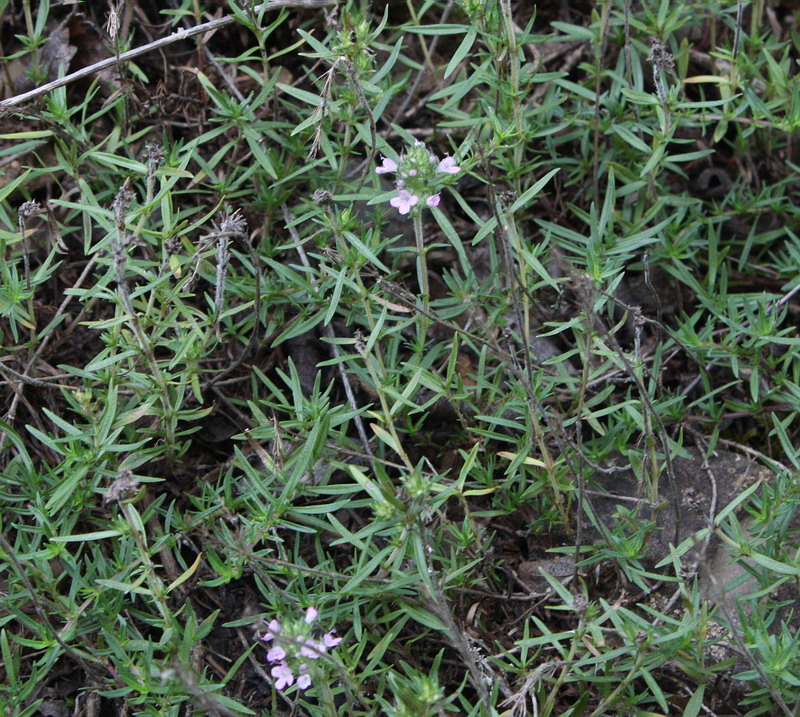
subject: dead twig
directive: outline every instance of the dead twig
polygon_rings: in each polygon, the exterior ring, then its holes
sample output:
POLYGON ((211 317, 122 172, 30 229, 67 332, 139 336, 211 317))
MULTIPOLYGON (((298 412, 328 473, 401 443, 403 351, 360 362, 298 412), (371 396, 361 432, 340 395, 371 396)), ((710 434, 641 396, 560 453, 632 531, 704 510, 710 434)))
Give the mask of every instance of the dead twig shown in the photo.
MULTIPOLYGON (((178 30, 170 35, 125 52, 105 59, 29 91, 0 102, 0 108, 9 108, 19 105, 36 97, 83 78, 88 77, 105 69, 133 59, 170 44, 203 33, 215 30, 235 22, 235 17, 229 15, 186 29, 178 30)), ((317 8, 336 4, 337 0, 270 0, 266 5, 269 10, 287 7, 302 8, 317 8)), ((259 12, 264 8, 264 4, 255 7, 255 11, 259 12)))

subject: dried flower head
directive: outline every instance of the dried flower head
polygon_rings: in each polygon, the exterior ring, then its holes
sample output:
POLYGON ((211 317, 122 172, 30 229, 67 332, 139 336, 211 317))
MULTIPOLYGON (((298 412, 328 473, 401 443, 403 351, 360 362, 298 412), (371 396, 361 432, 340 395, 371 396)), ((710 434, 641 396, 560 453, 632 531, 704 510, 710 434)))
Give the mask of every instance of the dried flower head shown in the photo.
POLYGON ((313 192, 312 196, 312 200, 316 203, 324 206, 329 205, 332 199, 332 195, 330 191, 322 189, 318 189, 313 192))

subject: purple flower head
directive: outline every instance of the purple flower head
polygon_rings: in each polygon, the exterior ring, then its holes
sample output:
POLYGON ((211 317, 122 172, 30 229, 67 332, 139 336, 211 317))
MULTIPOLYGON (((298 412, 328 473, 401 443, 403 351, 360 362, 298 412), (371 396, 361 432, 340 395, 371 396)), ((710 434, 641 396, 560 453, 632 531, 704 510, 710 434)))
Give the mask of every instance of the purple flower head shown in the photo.
POLYGON ((294 681, 294 676, 288 665, 285 662, 272 668, 271 675, 275 681, 275 688, 281 690, 292 685, 294 681))
POLYGON ((393 160, 384 156, 382 159, 382 165, 376 168, 376 173, 381 174, 397 171, 397 163, 393 160))
POLYGON ((445 156, 442 160, 428 149, 424 142, 416 139, 397 160, 382 157, 382 164, 375 169, 377 173, 382 174, 391 172, 396 173, 395 184, 398 194, 389 200, 391 205, 398 210, 401 215, 408 215, 416 205, 418 210, 424 206, 431 208, 439 206, 441 199, 441 189, 450 182, 444 175, 457 175, 461 170, 452 156, 445 156))
POLYGON ((419 203, 419 197, 404 189, 400 189, 398 192, 398 196, 390 199, 390 205, 398 209, 399 213, 402 215, 408 214, 411 208, 419 203))
POLYGON ((455 159, 450 156, 446 156, 438 165, 436 169, 437 172, 445 173, 450 174, 456 174, 460 171, 460 167, 455 165, 455 159))
MULTIPOLYGON (((266 642, 274 641, 268 646, 266 657, 275 689, 282 691, 296 684, 299 690, 306 690, 312 685, 314 671, 309 669, 312 660, 318 660, 339 644, 342 639, 335 636, 333 630, 318 637, 322 633, 312 625, 318 620, 319 612, 315 605, 306 609, 302 618, 287 619, 282 622, 276 619, 266 622, 267 630, 260 640, 266 642)), ((420 201, 418 196, 405 192, 402 201, 407 211, 420 201)))

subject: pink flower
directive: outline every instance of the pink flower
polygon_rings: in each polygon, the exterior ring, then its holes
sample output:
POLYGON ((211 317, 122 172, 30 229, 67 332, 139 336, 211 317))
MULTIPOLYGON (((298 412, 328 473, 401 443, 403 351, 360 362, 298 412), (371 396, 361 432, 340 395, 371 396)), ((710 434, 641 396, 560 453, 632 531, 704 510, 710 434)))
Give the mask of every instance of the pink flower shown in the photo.
MULTIPOLYGON (((299 690, 306 690, 313 684, 313 670, 309 670, 312 661, 324 656, 341 642, 342 638, 335 636, 333 631, 327 633, 318 639, 312 635, 318 631, 310 626, 319 618, 319 612, 316 606, 306 608, 303 620, 293 619, 283 626, 276 618, 266 623, 267 631, 259 640, 267 642, 274 641, 267 649, 266 656, 274 688, 282 691, 296 684, 299 690)), ((417 204, 420 198, 405 191, 408 196, 403 197, 403 201, 408 208, 417 204)))
POLYGON ((340 637, 335 637, 332 633, 328 633, 323 636, 323 642, 326 648, 332 648, 336 646, 341 642, 342 638, 340 637))
POLYGON ((294 676, 291 670, 285 662, 272 668, 271 675, 275 681, 275 688, 281 690, 293 684, 294 680, 294 676))
POLYGON ((382 162, 382 166, 376 167, 376 173, 381 174, 392 172, 395 172, 397 169, 397 163, 393 160, 387 157, 383 157, 382 162))
POLYGON ((453 157, 447 156, 437 165, 436 171, 449 174, 456 174, 460 171, 460 167, 455 165, 455 161, 453 157))
POLYGON ((432 207, 436 207, 439 205, 441 197, 438 193, 427 198, 426 201, 427 206, 432 207))
POLYGON ((399 213, 402 215, 408 214, 411 208, 419 202, 419 197, 404 189, 400 189, 398 192, 398 196, 390 199, 390 205, 398 209, 399 213))
POLYGON ((279 646, 275 646, 268 651, 267 656, 267 660, 270 662, 277 662, 282 660, 285 658, 286 654, 285 650, 279 646))
POLYGON ((275 635, 281 633, 281 626, 278 620, 274 619, 268 623, 268 629, 264 636, 260 638, 263 641, 269 641, 273 639, 275 635))

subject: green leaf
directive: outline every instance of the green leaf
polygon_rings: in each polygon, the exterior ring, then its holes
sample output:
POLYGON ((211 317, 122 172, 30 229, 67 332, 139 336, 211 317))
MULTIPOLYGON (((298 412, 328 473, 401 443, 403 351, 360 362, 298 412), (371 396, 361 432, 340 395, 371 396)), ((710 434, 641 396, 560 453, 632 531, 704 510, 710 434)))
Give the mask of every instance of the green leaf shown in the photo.
POLYGON ((250 149, 259 166, 263 168, 272 179, 277 179, 278 176, 272 162, 263 148, 261 141, 267 138, 260 135, 251 128, 244 124, 242 130, 243 134, 250 149))
POLYGON ((683 717, 697 717, 704 706, 704 695, 705 685, 701 683, 694 692, 684 708, 683 717))
POLYGON ((444 72, 444 78, 447 78, 461 63, 466 56, 470 51, 477 37, 477 32, 471 29, 465 36, 453 55, 444 72))
POLYGON ((666 144, 660 142, 653 150, 645 165, 642 169, 639 174, 640 177, 644 177, 658 165, 664 156, 666 148, 666 144))
POLYGON ((146 164, 124 157, 108 153, 96 151, 91 151, 86 157, 101 164, 113 168, 119 168, 145 175, 147 174, 148 169, 146 164))
POLYGON ((10 133, 4 133, 0 134, 0 139, 15 140, 13 141, 36 139, 50 137, 54 134, 51 130, 29 130, 31 131, 26 131, 10 133))
POLYGON ((774 572, 781 575, 789 575, 796 576, 800 575, 800 566, 796 566, 780 561, 774 559, 759 553, 752 553, 750 557, 753 561, 774 572))
POLYGON ((511 211, 515 212, 528 204, 541 190, 559 170, 557 167, 549 172, 521 195, 511 206, 511 211))
POLYGON ((116 537, 123 535, 122 531, 110 530, 97 531, 66 536, 56 536, 51 538, 50 541, 56 543, 82 542, 96 540, 102 540, 107 538, 116 537))
POLYGON ((322 106, 324 102, 323 98, 320 96, 293 86, 278 82, 276 85, 287 94, 299 100, 316 108, 322 106))
POLYGON ((378 258, 360 239, 357 235, 352 232, 344 232, 343 235, 347 241, 358 249, 360 253, 376 266, 386 273, 391 273, 389 269, 378 258))
POLYGON ((372 576, 375 571, 394 551, 394 546, 386 546, 364 565, 357 568, 353 576, 341 589, 340 595, 346 596, 352 593, 363 581, 372 576))
POLYGON ((403 599, 396 601, 401 610, 418 623, 434 630, 443 632, 447 630, 445 624, 435 615, 421 607, 407 602, 403 599))
POLYGON ((408 26, 404 28, 404 32, 408 32, 416 34, 429 35, 433 36, 440 35, 453 35, 468 32, 467 26, 458 24, 431 24, 422 26, 408 26))
POLYGON ((669 706, 661 688, 657 682, 653 677, 649 670, 641 668, 638 673, 644 680, 647 684, 650 690, 650 694, 654 696, 663 712, 666 716, 670 711, 669 706))
POLYGON ((644 154, 650 154, 651 148, 646 143, 626 127, 619 125, 612 125, 611 129, 627 143, 631 146, 644 154))
POLYGON ((592 42, 595 40, 595 32, 590 28, 582 26, 559 21, 553 21, 549 24, 555 29, 558 30, 571 39, 592 42))

